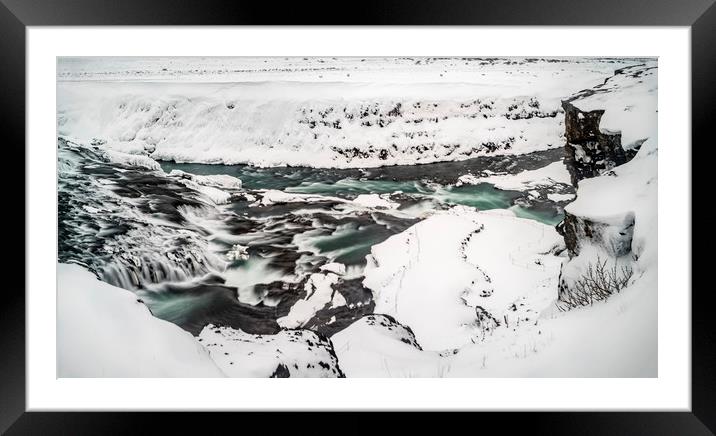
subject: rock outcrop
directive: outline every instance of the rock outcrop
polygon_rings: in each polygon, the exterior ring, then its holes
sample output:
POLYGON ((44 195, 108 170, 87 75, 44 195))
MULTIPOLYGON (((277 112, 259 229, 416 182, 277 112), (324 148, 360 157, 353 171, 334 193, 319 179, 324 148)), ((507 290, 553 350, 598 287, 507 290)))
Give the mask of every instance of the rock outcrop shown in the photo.
POLYGON ((580 180, 601 175, 615 167, 624 164, 633 158, 638 150, 638 147, 627 150, 623 149, 621 142, 621 132, 607 132, 600 130, 599 124, 604 113, 602 109, 587 111, 583 111, 572 104, 571 99, 562 102, 562 106, 565 112, 565 135, 566 139, 564 160, 571 177, 572 184, 577 187, 580 180))
MULTIPOLYGON (((627 150, 622 149, 620 132, 605 132, 600 129, 600 121, 605 111, 601 109, 587 111, 583 111, 571 103, 586 95, 593 95, 588 91, 583 91, 562 102, 565 113, 565 157, 564 162, 570 174, 572 183, 577 188, 580 180, 596 177, 604 174, 615 167, 624 164, 634 157, 639 148, 627 150)), ((570 258, 579 255, 580 248, 584 243, 601 245, 611 256, 618 257, 630 252, 634 221, 634 214, 628 212, 621 216, 616 217, 608 223, 596 221, 577 216, 565 211, 565 218, 555 228, 563 236, 570 258)))
POLYGON ((571 307, 605 298, 612 290, 599 289, 597 297, 584 296, 597 281, 610 288, 614 284, 614 293, 629 280, 620 280, 631 275, 632 267, 640 255, 633 248, 635 228, 638 219, 632 195, 636 194, 644 174, 634 177, 634 171, 622 170, 637 154, 644 143, 651 138, 650 149, 656 145, 656 80, 655 67, 650 65, 638 65, 614 71, 614 75, 595 87, 583 90, 562 101, 562 106, 565 112, 565 164, 570 174, 572 184, 577 188, 577 200, 566 206, 564 220, 555 227, 564 238, 569 258, 562 266, 560 274, 558 305, 571 307), (623 134, 618 128, 630 128, 626 145, 622 146, 623 134), (611 117, 607 129, 603 125, 607 115, 611 117))
POLYGON ((635 218, 633 212, 627 212, 620 216, 615 217, 607 222, 601 222, 577 216, 565 211, 565 217, 556 227, 557 231, 564 237, 567 250, 570 258, 580 254, 580 248, 585 244, 595 244, 601 246, 610 256, 619 257, 630 253, 635 218))

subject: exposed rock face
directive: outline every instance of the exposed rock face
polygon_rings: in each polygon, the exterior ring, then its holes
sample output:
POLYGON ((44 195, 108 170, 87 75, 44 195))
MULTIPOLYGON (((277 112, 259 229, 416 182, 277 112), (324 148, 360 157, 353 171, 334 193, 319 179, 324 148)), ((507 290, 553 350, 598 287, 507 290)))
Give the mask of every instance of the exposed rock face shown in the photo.
POLYGON ((637 217, 632 203, 623 200, 625 195, 630 195, 634 181, 626 176, 622 166, 632 160, 651 134, 644 126, 651 126, 655 105, 651 107, 650 96, 656 94, 656 78, 653 65, 639 65, 617 70, 613 76, 592 88, 583 90, 562 101, 562 106, 565 112, 565 163, 575 188, 581 181, 594 178, 578 189, 576 202, 566 206, 564 220, 555 228, 564 238, 569 258, 561 267, 559 282, 558 306, 568 308, 591 303, 618 291, 628 283, 635 263, 639 257, 632 247, 637 217), (600 126, 603 116, 608 112, 604 120, 613 129, 632 129, 624 132, 608 130, 600 126))
MULTIPOLYGON (((583 111, 570 103, 584 95, 584 91, 562 102, 565 113, 565 157, 564 162, 570 174, 572 183, 576 188, 580 180, 599 176, 617 166, 624 164, 633 158, 639 147, 626 151, 621 147, 621 133, 601 132, 599 125, 605 110, 583 111)), ((571 214, 566 210, 564 220, 556 226, 556 230, 564 237, 570 259, 579 255, 581 246, 586 243, 595 244, 604 248, 611 256, 620 257, 630 252, 634 221, 634 214, 626 214, 622 217, 616 217, 615 221, 608 223, 598 222, 571 214)))
MULTIPOLYGON (((600 130, 600 122, 605 112, 603 109, 583 111, 572 103, 599 93, 608 92, 605 86, 609 79, 602 84, 579 92, 561 102, 565 113, 565 157, 564 162, 570 174, 572 183, 576 188, 581 180, 609 174, 610 170, 631 160, 639 150, 642 141, 626 151, 621 145, 622 132, 612 132, 600 130)), ((634 213, 626 213, 609 223, 599 222, 576 216, 565 210, 565 219, 555 227, 564 238, 570 258, 579 255, 581 245, 585 243, 596 244, 604 248, 610 256, 619 257, 630 253, 634 222, 634 213)), ((615 77, 625 73, 621 70, 616 70, 615 77)))
MULTIPOLYGON (((560 307, 571 307, 603 298, 611 292, 618 292, 618 288, 613 289, 587 297, 576 298, 575 295, 585 291, 585 280, 593 284, 592 280, 599 278, 607 279, 603 282, 615 285, 617 280, 622 276, 618 274, 627 271, 615 268, 613 272, 613 277, 609 277, 610 268, 617 263, 619 258, 626 259, 632 252, 632 241, 634 234, 634 212, 627 212, 622 216, 617 216, 607 222, 601 222, 575 215, 565 211, 564 220, 556 226, 557 232, 563 236, 569 258, 567 262, 563 263, 559 273, 559 286, 557 296, 560 307), (590 276, 590 271, 600 267, 604 269, 590 276)), ((601 290, 603 286, 594 285, 601 290)))
POLYGON ((626 213, 622 216, 609 223, 599 222, 584 218, 565 212, 565 218, 556 226, 556 230, 563 236, 570 258, 579 255, 581 246, 585 244, 595 244, 601 246, 610 256, 620 257, 630 253, 635 218, 633 213, 626 213))
POLYGON ((567 141, 565 145, 565 164, 570 172, 572 184, 576 187, 579 181, 588 178, 598 176, 615 167, 623 164, 632 159, 638 150, 638 146, 629 150, 623 150, 621 143, 621 133, 604 132, 600 131, 599 124, 605 110, 594 110, 586 112, 572 105, 573 98, 562 102, 562 106, 565 112, 565 135, 567 141))

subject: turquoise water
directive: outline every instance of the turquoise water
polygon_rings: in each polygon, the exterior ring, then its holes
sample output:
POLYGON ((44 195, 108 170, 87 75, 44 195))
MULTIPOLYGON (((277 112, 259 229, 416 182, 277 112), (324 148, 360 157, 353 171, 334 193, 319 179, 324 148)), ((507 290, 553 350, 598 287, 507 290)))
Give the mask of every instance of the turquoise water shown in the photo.
MULTIPOLYGON (((160 162, 165 172, 175 169, 190 173, 203 175, 226 174, 241 178, 244 188, 251 190, 268 189, 275 189, 293 193, 310 194, 340 197, 350 199, 362 194, 386 194, 399 192, 417 202, 424 200, 431 200, 450 205, 463 205, 477 208, 479 210, 502 209, 511 209, 520 217, 532 219, 551 226, 560 222, 563 215, 554 208, 544 207, 536 208, 515 206, 515 200, 525 194, 515 191, 500 190, 487 183, 458 186, 443 186, 429 181, 430 164, 416 166, 416 180, 406 180, 403 170, 402 180, 383 178, 368 179, 362 170, 354 169, 342 170, 299 167, 256 168, 244 165, 196 164, 183 164, 171 162, 160 162)), ((368 241, 374 239, 358 232, 356 238, 366 237, 368 241)))
POLYGON ((178 325, 182 325, 188 321, 188 314, 202 310, 213 303, 215 296, 211 293, 198 293, 158 292, 141 289, 137 293, 151 310, 153 315, 159 318, 173 323, 178 325))
POLYGON ((361 174, 359 170, 341 170, 319 169, 300 167, 283 167, 261 168, 242 165, 206 164, 189 163, 159 162, 165 173, 175 169, 189 173, 201 175, 209 175, 226 174, 240 178, 244 187, 248 189, 272 189, 283 190, 304 185, 309 185, 313 183, 321 183, 332 184, 344 178, 348 175, 359 178, 361 174))
POLYGON ((563 214, 555 212, 551 210, 544 210, 532 208, 526 208, 519 206, 514 206, 510 208, 518 217, 523 218, 532 219, 548 225, 554 226, 563 220, 563 214))
POLYGON ((325 255, 334 261, 348 265, 360 264, 370 252, 372 246, 382 242, 396 232, 390 230, 383 226, 377 224, 365 225, 351 224, 337 230, 333 233, 329 235, 319 236, 312 238, 310 244, 313 248, 317 249, 319 254, 325 255))
POLYGON ((440 188, 432 195, 436 198, 446 203, 456 205, 462 205, 474 207, 479 210, 502 209, 509 208, 513 203, 514 199, 518 198, 521 194, 515 191, 508 191, 496 189, 493 185, 486 183, 472 185, 465 185, 458 187, 440 188))
MULTIPOLYGON (((451 172, 453 184, 459 171, 444 171, 433 174, 431 164, 378 171, 301 168, 257 168, 241 165, 182 164, 162 162, 165 173, 175 169, 199 175, 226 174, 240 178, 245 189, 252 191, 271 189, 294 193, 353 199, 362 194, 390 194, 390 200, 399 203, 398 212, 347 206, 337 201, 278 204, 255 207, 248 201, 238 200, 229 206, 238 216, 228 224, 235 229, 229 233, 242 236, 241 244, 249 247, 250 260, 233 262, 223 273, 223 286, 201 285, 179 289, 140 290, 139 294, 156 316, 179 325, 195 334, 208 322, 222 321, 242 328, 267 329, 273 328, 264 319, 272 309, 257 286, 283 280, 298 271, 316 271, 320 265, 330 262, 338 262, 355 271, 362 270, 373 246, 417 223, 425 210, 440 209, 456 205, 470 206, 479 210, 510 209, 518 216, 551 225, 557 224, 563 217, 551 203, 525 207, 525 193, 497 189, 489 183, 453 186, 445 175, 451 172)), ((213 241, 220 256, 233 242, 219 238, 213 241)))
POLYGON ((335 182, 304 182, 296 186, 290 186, 285 189, 286 192, 341 196, 342 197, 354 197, 361 194, 377 193, 378 194, 398 192, 413 194, 429 194, 430 190, 419 182, 413 181, 369 180, 356 179, 342 179, 335 182))

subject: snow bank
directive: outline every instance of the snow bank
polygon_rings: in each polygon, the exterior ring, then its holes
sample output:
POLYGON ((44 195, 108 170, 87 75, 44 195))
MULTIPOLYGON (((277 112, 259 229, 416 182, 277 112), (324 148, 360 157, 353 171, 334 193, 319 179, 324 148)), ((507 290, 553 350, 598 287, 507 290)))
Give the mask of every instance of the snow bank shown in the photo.
POLYGON ((344 264, 335 262, 331 262, 321 266, 319 270, 330 272, 339 275, 344 275, 346 272, 346 267, 344 264))
MULTIPOLYGON (((390 194, 361 194, 351 200, 327 195, 296 193, 270 189, 255 191, 261 198, 250 205, 251 207, 269 206, 278 204, 297 203, 312 203, 327 202, 340 204, 338 214, 342 214, 356 210, 378 210, 398 216, 412 216, 409 211, 398 211, 399 203, 390 200, 390 194)), ((329 211, 322 211, 325 213, 332 213, 329 211)))
POLYGON ((420 349, 418 343, 412 343, 413 336, 408 328, 380 315, 371 315, 363 318, 331 338, 346 377, 644 377, 657 377, 657 351, 658 335, 655 327, 657 308, 653 290, 656 286, 657 273, 651 271, 626 291, 589 307, 541 316, 534 322, 495 330, 481 342, 467 344, 453 351, 441 353, 420 349))
MULTIPOLYGON (((608 171, 603 175, 580 181, 576 200, 565 207, 566 215, 563 231, 572 258, 563 267, 560 293, 567 292, 582 278, 590 265, 595 265, 598 260, 632 269, 636 279, 657 269, 658 235, 658 217, 657 213, 658 181, 657 81, 656 67, 647 65, 636 68, 625 68, 602 85, 576 95, 571 101, 574 106, 584 110, 606 109, 598 127, 604 131, 622 131, 622 144, 627 148, 640 144, 640 148, 633 159, 608 171)), ((655 286, 652 297, 656 298, 655 286)), ((629 292, 629 287, 621 292, 629 292)))
POLYGON ((255 335, 225 327, 206 326, 197 338, 173 324, 154 317, 149 310, 133 293, 99 281, 88 271, 79 265, 58 263, 58 377, 65 377, 287 377, 343 377, 331 341, 309 330, 284 330, 275 335, 255 335))
MULTIPOLYGON (((451 59, 445 60, 413 59, 403 65, 400 59, 371 60, 370 66, 360 60, 331 59, 319 61, 332 80, 324 80, 323 74, 306 74, 310 69, 298 65, 319 63, 317 59, 293 60, 294 66, 281 69, 282 74, 271 74, 248 58, 246 69, 221 69, 207 75, 209 83, 187 83, 182 79, 195 75, 193 70, 157 68, 158 63, 148 62, 152 70, 117 71, 122 61, 107 60, 104 67, 91 61, 68 62, 60 76, 74 81, 58 81, 57 111, 58 133, 84 140, 100 139, 106 148, 133 153, 150 153, 154 159, 209 163, 248 163, 260 166, 295 165, 318 167, 370 167, 467 159, 482 154, 525 153, 561 145, 564 127, 559 98, 611 74, 616 67, 633 64, 637 60, 564 59, 489 59, 451 59), (141 82, 157 75, 167 76, 168 82, 141 82)), ((284 62, 279 59, 270 59, 272 65, 284 62)))
POLYGON ((99 281, 89 272, 79 265, 58 264, 57 320, 57 364, 59 377, 223 377, 223 373, 214 363, 205 349, 187 332, 175 325, 152 316, 149 310, 130 292, 99 281))
POLYGON ((532 94, 507 97, 484 86, 461 84, 382 85, 336 83, 335 84, 279 83, 218 85, 212 84, 181 85, 177 84, 95 83, 61 83, 58 90, 58 132, 84 139, 102 138, 107 147, 126 152, 150 152, 154 159, 209 163, 248 163, 260 166, 293 165, 324 167, 369 167, 466 159, 482 153, 525 153, 558 145, 561 141, 559 102, 555 96, 539 101, 532 94))
MULTIPOLYGON (((570 246, 573 257, 563 266, 561 287, 566 291, 584 275, 590 265, 594 266, 598 260, 607 261, 610 267, 616 262, 619 267, 623 266, 633 270, 635 279, 650 271, 656 271, 658 264, 658 226, 657 203, 658 194, 657 171, 658 165, 656 143, 650 138, 641 148, 633 160, 612 170, 611 175, 582 180, 577 191, 577 199, 565 207, 569 224, 566 238, 576 238, 570 246), (590 234, 584 234, 588 226, 590 234)), ((656 299, 656 287, 653 292, 656 299)))
POLYGON ((155 171, 161 171, 161 167, 159 163, 150 157, 145 155, 125 153, 123 152, 111 150, 105 150, 104 154, 108 161, 125 166, 144 168, 155 171))
POLYGON ((331 287, 339 281, 339 275, 332 273, 314 273, 309 278, 305 285, 306 297, 296 302, 291 308, 287 316, 277 319, 279 325, 286 328, 296 328, 302 326, 307 322, 321 309, 333 301, 332 307, 338 307, 346 304, 340 293, 339 293, 331 287))
POLYGON ((514 174, 490 174, 481 177, 470 174, 461 176, 458 180, 460 184, 470 184, 489 183, 500 189, 505 190, 528 191, 540 187, 553 186, 557 184, 570 184, 570 176, 563 162, 561 160, 534 170, 527 170, 514 174))
POLYGON ((200 333, 199 340, 207 349, 218 366, 230 377, 342 377, 343 375, 332 347, 331 341, 309 330, 283 330, 275 335, 254 335, 230 328, 208 325, 200 333))
POLYGON ((428 350, 440 350, 456 348, 481 338, 492 326, 495 319, 502 323, 504 313, 517 300, 526 296, 540 300, 543 308, 556 297, 557 277, 561 260, 547 253, 561 241, 554 228, 529 220, 506 215, 476 212, 467 208, 455 208, 449 212, 436 214, 379 244, 372 247, 365 273, 364 285, 373 291, 376 305, 375 312, 393 316, 397 321, 412 328, 419 343, 428 350))
POLYGON ((409 328, 396 322, 392 317, 379 314, 365 316, 358 320, 345 329, 333 335, 331 339, 344 371, 347 377, 438 377, 445 374, 445 365, 439 353, 432 351, 423 351, 409 328))
POLYGON ((641 65, 628 67, 618 70, 616 74, 606 80, 604 84, 590 89, 571 102, 576 107, 583 111, 604 110, 604 114, 601 119, 600 130, 605 133, 621 132, 621 145, 626 149, 632 148, 648 137, 656 141, 658 114, 658 70, 656 61, 648 61, 641 65))
POLYGON ((348 201, 338 197, 310 194, 290 193, 278 190, 258 190, 257 193, 261 196, 260 200, 252 204, 252 206, 268 206, 276 204, 295 203, 309 203, 326 201, 343 203, 348 201))
POLYGON ((235 177, 227 175, 196 175, 177 170, 172 170, 168 176, 177 178, 182 181, 185 185, 197 191, 217 205, 227 204, 231 198, 231 193, 225 190, 236 190, 240 189, 242 185, 241 180, 235 177))
POLYGON ((459 83, 504 83, 512 88, 519 87, 541 88, 558 85, 559 80, 580 80, 581 89, 597 81, 603 73, 639 60, 618 58, 527 58, 513 57, 503 58, 455 57, 451 58, 421 57, 228 57, 117 57, 59 57, 57 64, 57 80, 61 82, 72 81, 140 81, 163 82, 254 82, 283 81, 324 82, 342 81, 352 83, 372 82, 383 83, 419 83, 432 82, 459 83))
POLYGON ((370 208, 393 209, 397 208, 399 204, 395 202, 388 200, 386 195, 381 196, 377 194, 360 194, 352 201, 356 204, 366 207, 370 208))
POLYGON ((572 200, 575 198, 575 194, 566 194, 550 193, 548 194, 547 195, 548 199, 554 202, 564 202, 572 200))
POLYGON ((242 181, 238 178, 233 176, 221 174, 211 175, 197 175, 174 169, 168 174, 171 176, 178 177, 191 180, 200 185, 206 186, 210 186, 218 188, 233 189, 240 189, 242 186, 242 181))

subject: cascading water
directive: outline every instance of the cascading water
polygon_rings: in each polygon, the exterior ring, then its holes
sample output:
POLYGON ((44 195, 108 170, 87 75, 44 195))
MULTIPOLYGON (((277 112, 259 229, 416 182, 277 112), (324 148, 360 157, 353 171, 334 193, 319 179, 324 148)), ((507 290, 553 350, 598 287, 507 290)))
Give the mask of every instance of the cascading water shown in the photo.
POLYGON ((371 293, 360 282, 371 247, 419 222, 432 211, 463 205, 481 209, 512 208, 540 221, 558 220, 561 210, 554 203, 532 204, 523 192, 499 190, 488 184, 462 185, 456 182, 459 174, 538 167, 553 160, 557 154, 551 150, 520 157, 489 157, 472 160, 405 167, 386 167, 366 169, 265 168, 161 162, 162 169, 132 165, 138 158, 113 162, 101 148, 78 145, 59 138, 60 261, 82 263, 104 281, 136 292, 156 316, 172 321, 195 334, 206 324, 231 325, 253 333, 273 333, 278 327, 275 320, 287 315, 297 301, 311 296, 306 290, 307 279, 335 261, 351 271, 332 286, 351 307, 319 309, 305 325, 332 335, 372 309, 371 293), (217 196, 197 182, 223 174, 236 177, 231 192, 217 196), (229 253, 235 246, 242 247, 243 257, 232 257, 229 253), (216 204, 217 199, 228 198, 228 205, 216 204))

